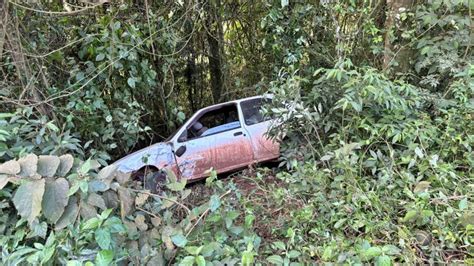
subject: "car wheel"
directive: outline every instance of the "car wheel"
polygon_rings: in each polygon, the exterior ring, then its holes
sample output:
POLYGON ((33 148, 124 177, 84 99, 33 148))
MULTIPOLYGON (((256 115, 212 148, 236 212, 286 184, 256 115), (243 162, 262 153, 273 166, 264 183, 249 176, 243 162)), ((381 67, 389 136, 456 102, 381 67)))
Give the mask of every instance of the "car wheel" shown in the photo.
POLYGON ((155 170, 147 173, 144 178, 143 183, 144 181, 144 188, 151 191, 153 193, 160 192, 163 187, 166 181, 166 173, 163 171, 155 170))

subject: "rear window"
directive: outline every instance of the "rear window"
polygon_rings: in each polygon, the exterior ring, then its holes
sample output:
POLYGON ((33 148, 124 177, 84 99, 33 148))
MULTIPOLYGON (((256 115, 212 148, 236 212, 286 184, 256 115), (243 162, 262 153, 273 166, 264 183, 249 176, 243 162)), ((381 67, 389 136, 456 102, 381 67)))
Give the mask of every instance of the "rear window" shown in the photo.
POLYGON ((263 104, 269 104, 271 103, 271 99, 265 98, 256 98, 258 99, 253 99, 242 102, 241 101, 241 106, 244 118, 245 124, 248 125, 252 125, 266 121, 272 118, 268 117, 264 117, 264 116, 261 111, 261 108, 263 104))

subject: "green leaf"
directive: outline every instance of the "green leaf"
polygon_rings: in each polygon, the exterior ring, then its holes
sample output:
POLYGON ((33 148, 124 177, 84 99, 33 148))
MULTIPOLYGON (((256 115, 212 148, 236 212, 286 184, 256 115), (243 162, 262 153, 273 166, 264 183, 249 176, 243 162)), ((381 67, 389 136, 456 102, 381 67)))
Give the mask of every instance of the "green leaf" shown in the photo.
POLYGON ((410 221, 417 217, 418 213, 416 210, 411 210, 407 212, 403 219, 403 223, 404 222, 410 221))
POLYGON ((108 266, 113 260, 113 258, 114 254, 112 250, 101 250, 97 255, 95 261, 96 266, 108 266))
POLYGON ((95 232, 95 239, 97 243, 101 249, 110 249, 111 247, 111 242, 112 240, 110 231, 106 229, 102 228, 98 228, 95 232))
POLYGON ((99 218, 95 217, 93 217, 85 222, 82 226, 82 230, 88 230, 93 229, 98 228, 101 222, 99 218))
POLYGON ((55 174, 59 166, 60 162, 59 158, 56 156, 44 155, 40 155, 38 159, 37 172, 40 175, 44 177, 53 177, 55 174))
POLYGON ((2 174, 0 174, 0 190, 4 188, 6 186, 10 179, 10 177, 6 175, 2 174))
POLYGON ((105 54, 103 53, 99 53, 96 57, 95 61, 96 59, 96 61, 100 61, 104 60, 105 56, 105 54))
POLYGON ((58 167, 57 174, 57 175, 62 177, 67 175, 67 174, 71 169, 73 165, 74 161, 74 160, 73 156, 69 154, 66 154, 59 157, 60 163, 58 167))
POLYGON ((280 250, 285 250, 286 248, 284 243, 280 241, 275 241, 277 242, 273 242, 273 244, 275 247, 276 248, 280 250))
POLYGON ((368 259, 376 257, 382 254, 382 249, 379 247, 371 247, 364 252, 364 256, 368 259))
POLYGON ((30 227, 31 231, 28 235, 27 238, 40 237, 44 239, 46 237, 48 226, 46 222, 38 222, 38 219, 35 219, 32 223, 30 227))
POLYGON ((300 256, 301 254, 300 252, 295 250, 292 250, 288 252, 287 257, 291 259, 292 258, 296 258, 300 256))
POLYGON ((108 179, 112 177, 112 176, 115 172, 117 168, 117 165, 112 164, 112 165, 107 166, 101 169, 98 174, 98 178, 101 179, 108 179))
POLYGON ((51 121, 46 124, 46 125, 48 128, 49 129, 55 132, 59 132, 59 128, 55 125, 53 121, 51 121))
POLYGON ((13 202, 18 212, 22 218, 26 219, 30 223, 40 214, 41 210, 43 196, 45 189, 45 179, 41 179, 27 182, 21 185, 17 190, 13 198, 13 202))
POLYGON ((180 261, 178 265, 181 266, 191 266, 193 265, 195 261, 195 257, 193 256, 187 256, 185 257, 180 261))
POLYGON ((415 151, 415 153, 421 160, 424 156, 424 154, 422 150, 418 147, 416 147, 414 151, 415 151))
POLYGON ((459 202, 458 206, 461 211, 467 209, 468 205, 468 201, 467 198, 465 198, 460 201, 459 202))
POLYGON ((376 261, 376 265, 379 266, 391 266, 392 264, 391 259, 390 257, 386 255, 381 255, 383 256, 379 256, 376 261))
POLYGON ((194 255, 198 255, 200 253, 204 246, 198 246, 200 247, 194 246, 188 246, 186 247, 185 248, 185 249, 189 254, 194 255))
POLYGON ((69 184, 66 179, 62 178, 58 178, 57 180, 51 181, 46 182, 44 195, 42 203, 43 215, 47 218, 50 223, 55 224, 59 219, 63 213, 65 208, 68 203, 68 198, 69 184))
POLYGON ((272 255, 266 258, 267 261, 272 264, 279 265, 283 264, 283 262, 284 262, 282 257, 278 255, 272 255))
POLYGON ((18 162, 21 166, 21 170, 19 174, 22 177, 31 177, 37 174, 37 169, 38 157, 34 154, 30 154, 18 160, 18 162))
POLYGON ((212 195, 209 202, 209 207, 211 211, 212 212, 216 211, 220 206, 221 204, 219 196, 215 195, 212 195))
POLYGON ((195 257, 195 261, 198 266, 205 266, 206 264, 206 262, 203 256, 200 255, 200 256, 195 257))
POLYGON ((71 260, 67 262, 66 266, 82 266, 82 263, 80 261, 76 260, 71 260))
POLYGON ((76 260, 71 260, 67 262, 66 266, 82 266, 82 263, 80 261, 76 260))
POLYGON ((90 170, 92 165, 91 164, 91 160, 90 158, 84 162, 81 166, 79 170, 79 172, 83 175, 87 174, 90 170))
POLYGON ((167 188, 173 191, 177 191, 175 192, 181 191, 185 188, 186 184, 186 180, 184 179, 179 182, 173 182, 166 185, 167 188))
POLYGON ((427 181, 420 181, 415 187, 413 191, 415 193, 426 192, 429 188, 431 183, 427 181))
POLYGON ((254 261, 254 252, 251 251, 251 250, 247 250, 243 252, 242 251, 241 264, 244 266, 246 266, 253 265, 254 261))
POLYGON ((133 77, 129 77, 127 80, 127 84, 132 88, 135 88, 135 78, 133 77))
POLYGON ((397 246, 391 245, 384 245, 382 249, 384 254, 391 255, 399 255, 401 251, 397 246))
POLYGON ((86 180, 83 180, 79 182, 79 187, 83 193, 87 193, 88 191, 89 184, 88 183, 86 180))
POLYGON ((15 175, 19 173, 21 169, 20 166, 20 165, 17 161, 13 160, 11 160, 1 164, 0 165, 0 174, 13 175, 15 175))
POLYGON ((65 209, 60 219, 56 222, 55 229, 58 230, 62 229, 71 224, 74 224, 75 221, 79 212, 79 207, 77 201, 77 197, 73 196, 69 198, 68 204, 65 209))
POLYGON ((187 240, 185 236, 181 234, 179 234, 172 236, 171 239, 174 244, 179 247, 183 247, 187 244, 187 240))

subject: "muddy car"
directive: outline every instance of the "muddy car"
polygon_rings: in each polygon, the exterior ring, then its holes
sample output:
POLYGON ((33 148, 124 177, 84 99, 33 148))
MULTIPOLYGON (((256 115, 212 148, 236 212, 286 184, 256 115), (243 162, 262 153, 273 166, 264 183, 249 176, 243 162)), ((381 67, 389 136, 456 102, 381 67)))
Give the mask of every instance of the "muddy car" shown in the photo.
POLYGON ((274 160, 279 157, 279 143, 268 138, 266 133, 274 120, 265 118, 260 111, 262 104, 266 101, 271 101, 271 96, 256 96, 210 106, 197 111, 178 131, 164 142, 155 144, 122 158, 114 163, 118 170, 125 173, 142 173, 150 171, 157 175, 152 178, 164 178, 165 170, 172 171, 177 177, 187 179, 189 183, 207 177, 211 168, 220 173, 228 172, 244 168, 255 163, 274 160))

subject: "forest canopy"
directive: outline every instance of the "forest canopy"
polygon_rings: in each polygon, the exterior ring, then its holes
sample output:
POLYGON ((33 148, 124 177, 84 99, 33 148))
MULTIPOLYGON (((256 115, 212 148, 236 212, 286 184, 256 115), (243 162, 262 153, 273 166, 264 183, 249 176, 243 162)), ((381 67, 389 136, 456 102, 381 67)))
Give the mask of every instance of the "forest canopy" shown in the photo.
POLYGON ((313 263, 374 263, 380 265, 402 264, 474 263, 474 86, 473 19, 474 0, 285 0, 75 1, 21 1, 5 0, 0 3, 0 247, 2 264, 141 264, 218 265, 249 264, 305 265, 313 263), (159 196, 116 172, 108 165, 129 153, 166 139, 199 109, 209 105, 270 92, 278 104, 265 106, 264 113, 282 122, 268 132, 272 136, 284 136, 279 167, 255 167, 220 180, 214 171, 204 183, 186 186, 186 181, 170 174, 159 196))

